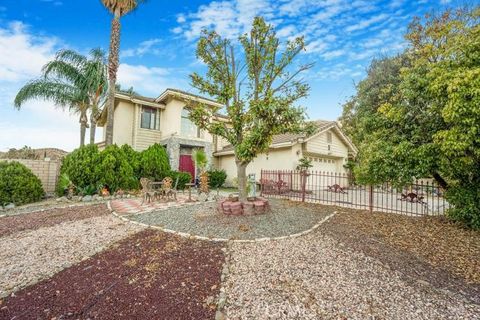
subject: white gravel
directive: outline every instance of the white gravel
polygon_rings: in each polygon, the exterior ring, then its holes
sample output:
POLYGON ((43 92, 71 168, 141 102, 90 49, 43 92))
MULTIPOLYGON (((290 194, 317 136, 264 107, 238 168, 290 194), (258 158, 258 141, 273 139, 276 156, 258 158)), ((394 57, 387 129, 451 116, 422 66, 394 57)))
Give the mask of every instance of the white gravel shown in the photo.
POLYGON ((469 304, 444 292, 440 292, 424 284, 409 285, 395 273, 376 260, 344 247, 339 243, 318 231, 303 237, 279 241, 248 244, 232 244, 230 272, 225 285, 227 301, 225 311, 227 319, 410 319, 480 319, 480 306, 469 304))
POLYGON ((104 249, 112 243, 128 236, 143 229, 136 225, 122 222, 110 215, 63 223, 48 227, 16 233, 6 237, 0 238, 0 298, 12 292, 51 276, 69 266, 85 259, 104 249))

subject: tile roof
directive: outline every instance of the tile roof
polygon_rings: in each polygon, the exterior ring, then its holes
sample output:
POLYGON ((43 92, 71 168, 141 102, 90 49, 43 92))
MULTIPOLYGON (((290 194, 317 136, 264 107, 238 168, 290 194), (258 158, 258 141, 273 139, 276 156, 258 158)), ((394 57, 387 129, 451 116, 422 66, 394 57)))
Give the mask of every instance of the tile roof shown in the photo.
MULTIPOLYGON (((282 134, 276 135, 272 138, 272 142, 271 145, 295 141, 301 138, 306 138, 305 134, 288 133, 286 134, 282 134)), ((322 130, 330 125, 335 124, 335 121, 321 120, 314 120, 316 121, 311 121, 318 127, 317 132, 321 130, 322 130)), ((233 146, 231 145, 227 145, 222 148, 223 149, 217 152, 229 151, 233 150, 233 146)))

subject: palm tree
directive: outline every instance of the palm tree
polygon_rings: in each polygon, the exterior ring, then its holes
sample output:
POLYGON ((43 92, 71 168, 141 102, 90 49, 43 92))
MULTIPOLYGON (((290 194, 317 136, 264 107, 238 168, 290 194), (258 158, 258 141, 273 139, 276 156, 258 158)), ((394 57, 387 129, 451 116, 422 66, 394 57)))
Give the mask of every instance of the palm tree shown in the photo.
POLYGON ((90 59, 72 50, 62 50, 58 52, 54 60, 46 64, 42 69, 42 76, 38 79, 31 81, 21 88, 16 97, 14 103, 15 107, 19 109, 24 102, 31 99, 43 99, 52 101, 58 106, 64 109, 67 108, 71 111, 80 115, 79 119, 80 125, 80 145, 83 146, 85 142, 85 134, 88 127, 88 110, 91 110, 90 143, 94 143, 96 120, 96 116, 99 112, 98 107, 102 99, 105 95, 107 82, 105 62, 105 54, 99 49, 93 49, 91 53, 92 58, 90 59))
POLYGON ((113 15, 111 27, 110 46, 108 62, 108 75, 109 81, 107 107, 106 141, 105 142, 107 146, 113 143, 113 122, 115 87, 119 62, 120 31, 120 18, 137 8, 139 4, 144 2, 147 0, 101 0, 102 3, 113 15))

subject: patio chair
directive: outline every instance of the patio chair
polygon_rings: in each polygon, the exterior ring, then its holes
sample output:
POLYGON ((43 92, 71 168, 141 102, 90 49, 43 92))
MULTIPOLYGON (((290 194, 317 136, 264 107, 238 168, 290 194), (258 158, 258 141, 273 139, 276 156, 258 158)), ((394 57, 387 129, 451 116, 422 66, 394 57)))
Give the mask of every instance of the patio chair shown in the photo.
POLYGON ((142 188, 141 193, 142 191, 142 204, 141 202, 142 206, 144 202, 147 201, 147 203, 150 203, 152 199, 155 199, 157 195, 157 192, 152 189, 151 186, 151 180, 147 178, 142 178, 141 177, 140 182, 142 188))
POLYGON ((162 187, 161 191, 162 193, 162 197, 163 195, 168 202, 169 199, 171 195, 176 201, 177 199, 177 191, 176 189, 178 184, 179 178, 178 176, 175 183, 175 186, 172 188, 173 181, 171 177, 165 177, 162 181, 162 187))

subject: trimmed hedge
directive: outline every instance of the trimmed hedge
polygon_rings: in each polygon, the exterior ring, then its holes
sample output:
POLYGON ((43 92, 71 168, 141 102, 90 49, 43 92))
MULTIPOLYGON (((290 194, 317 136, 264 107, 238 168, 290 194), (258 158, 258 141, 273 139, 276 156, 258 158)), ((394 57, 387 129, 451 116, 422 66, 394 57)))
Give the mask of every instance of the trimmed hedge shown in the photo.
MULTIPOLYGON (((87 145, 74 150, 63 159, 60 171, 61 174, 66 174, 77 188, 78 189, 83 189, 89 186, 98 186, 98 170, 96 170, 100 160, 100 153, 96 145, 87 145)), ((59 193, 60 190, 56 189, 59 193)))
POLYGON ((170 170, 169 158, 166 151, 164 147, 158 144, 154 144, 147 149, 141 152, 140 156, 139 167, 139 177, 144 177, 152 179, 158 181, 162 180, 170 170))
POLYGON ((40 179, 32 173, 32 171, 22 164, 18 162, 8 162, 2 161, 0 164, 0 205, 12 203, 16 205, 20 205, 38 201, 44 196, 44 191, 40 179))
POLYGON ((119 189, 128 190, 137 189, 139 185, 138 180, 134 173, 134 170, 128 160, 128 157, 123 149, 115 145, 110 145, 98 155, 98 162, 95 168, 96 187, 101 187, 106 186, 111 190, 115 191, 119 189))
POLYGON ((227 176, 225 170, 210 170, 207 172, 209 179, 209 186, 212 188, 219 188, 225 183, 227 176))
MULTIPOLYGON (((97 191, 104 186, 108 186, 110 191, 114 192, 120 189, 127 190, 135 189, 139 188, 139 178, 146 177, 159 181, 171 173, 168 157, 164 147, 156 143, 143 152, 137 152, 127 145, 119 147, 116 145, 109 146, 100 152, 96 145, 89 145, 78 148, 64 158, 62 164, 60 171, 61 175, 66 175, 76 187, 76 191, 85 194, 90 194, 93 189, 97 191)), ((190 181, 188 177, 182 174, 179 182, 179 186, 183 186, 190 181)), ((57 188, 57 194, 62 196, 65 192, 64 187, 59 184, 57 188)), ((176 175, 174 181, 179 173, 172 173, 171 176, 176 175)))

